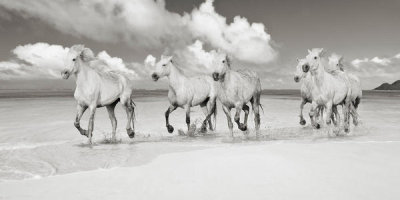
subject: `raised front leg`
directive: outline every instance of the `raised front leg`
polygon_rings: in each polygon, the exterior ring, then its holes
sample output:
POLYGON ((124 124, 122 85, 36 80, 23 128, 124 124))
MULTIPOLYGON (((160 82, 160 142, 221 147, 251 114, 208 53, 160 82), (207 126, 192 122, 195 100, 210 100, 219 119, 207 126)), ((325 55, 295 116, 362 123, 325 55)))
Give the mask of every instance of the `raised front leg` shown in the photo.
POLYGON ((90 113, 89 117, 88 130, 88 143, 91 144, 92 144, 92 136, 94 125, 94 120, 96 108, 95 104, 94 106, 90 106, 89 109, 90 113))
POLYGON ((88 107, 87 106, 78 104, 77 107, 77 112, 75 120, 74 125, 78 130, 80 133, 80 134, 88 137, 88 135, 87 131, 81 128, 80 123, 81 118, 83 114, 88 107))
POLYGON ((306 122, 303 116, 303 112, 304 106, 307 102, 307 101, 306 99, 302 99, 300 106, 300 115, 299 113, 300 121, 300 125, 305 125, 306 123, 306 122))
POLYGON ((166 112, 165 113, 166 126, 169 133, 172 133, 174 130, 173 125, 172 127, 169 123, 169 117, 170 113, 172 113, 177 107, 173 105, 170 105, 166 112))
POLYGON ((115 115, 115 111, 114 113, 115 105, 117 105, 113 103, 113 104, 106 106, 109 116, 112 126, 112 136, 111 140, 112 142, 116 142, 116 135, 117 121, 115 115))
POLYGON ((231 109, 225 106, 223 106, 223 110, 227 118, 228 128, 229 128, 231 137, 233 137, 233 125, 230 112, 231 109))

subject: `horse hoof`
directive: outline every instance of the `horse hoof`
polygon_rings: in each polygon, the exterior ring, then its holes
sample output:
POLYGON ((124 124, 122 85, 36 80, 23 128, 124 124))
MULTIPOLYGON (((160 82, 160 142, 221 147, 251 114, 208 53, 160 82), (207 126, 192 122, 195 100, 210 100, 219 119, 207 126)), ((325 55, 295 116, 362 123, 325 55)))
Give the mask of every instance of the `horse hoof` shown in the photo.
POLYGON ((344 132, 347 133, 349 133, 349 128, 344 128, 344 132))
POLYGON ((88 131, 87 130, 83 130, 79 133, 81 133, 81 135, 88 137, 90 137, 88 135, 88 131))
POLYGON ((202 126, 200 131, 202 132, 200 133, 206 133, 207 132, 207 128, 204 126, 202 126))
POLYGON ((174 131, 174 130, 173 126, 169 125, 167 127, 168 132, 171 133, 174 131))
POLYGON ((320 129, 320 124, 317 123, 315 126, 316 129, 320 129))
POLYGON ((240 123, 238 127, 241 131, 246 131, 247 129, 247 125, 245 125, 241 123, 240 123))
POLYGON ((300 125, 305 125, 306 123, 307 122, 303 119, 301 120, 300 121, 300 125))
POLYGON ((358 126, 359 123, 357 122, 359 121, 353 120, 353 124, 356 126, 358 126))
POLYGON ((129 138, 134 138, 135 136, 135 132, 134 131, 130 131, 132 132, 128 133, 129 138))

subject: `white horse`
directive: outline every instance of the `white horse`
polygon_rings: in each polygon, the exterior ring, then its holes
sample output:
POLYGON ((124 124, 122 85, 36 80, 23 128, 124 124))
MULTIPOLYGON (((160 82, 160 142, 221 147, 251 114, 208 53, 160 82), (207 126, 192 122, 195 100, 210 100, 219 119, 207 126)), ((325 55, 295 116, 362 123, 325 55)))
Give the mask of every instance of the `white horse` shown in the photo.
POLYGON ((330 70, 334 73, 338 73, 336 72, 341 71, 346 73, 347 76, 352 90, 351 97, 352 104, 351 108, 350 113, 353 119, 353 123, 354 125, 358 125, 358 114, 357 110, 360 103, 361 102, 362 94, 361 84, 359 78, 353 74, 346 72, 345 72, 343 63, 343 56, 338 55, 336 54, 332 54, 329 58, 329 62, 330 70))
POLYGON ((73 45, 70 49, 67 56, 66 64, 67 68, 60 73, 64 79, 68 79, 71 74, 76 75, 76 88, 74 94, 74 96, 77 102, 77 112, 75 122, 74 124, 81 134, 88 137, 90 145, 92 142, 92 135, 94 123, 94 119, 96 108, 106 106, 112 125, 112 141, 116 142, 116 133, 117 121, 114 112, 116 104, 120 101, 122 105, 125 109, 127 114, 128 120, 126 127, 127 133, 130 138, 133 138, 135 134, 134 129, 134 103, 132 100, 132 95, 133 87, 132 83, 129 79, 128 75, 122 72, 110 70, 112 68, 103 61, 96 58, 91 50, 81 45, 73 45), (88 130, 85 130, 80 127, 80 119, 87 108, 89 108, 90 113, 88 130), (130 123, 132 123, 132 129, 130 124, 130 123))
MULTIPOLYGON (((297 82, 301 82, 300 94, 301 94, 300 112, 299 116, 300 118, 300 122, 301 126, 306 124, 305 118, 304 120, 303 113, 304 105, 308 103, 312 103, 312 91, 314 86, 312 77, 311 76, 309 72, 304 72, 302 68, 302 66, 306 64, 306 59, 297 59, 298 63, 296 67, 296 69, 294 77, 294 81, 297 82)), ((340 116, 338 113, 336 106, 333 106, 332 111, 333 109, 333 114, 331 118, 335 125, 339 120, 340 122, 340 116)), ((318 106, 316 113, 316 118, 320 118, 319 117, 323 118, 323 114, 324 108, 323 106, 318 106)), ((319 128, 319 124, 318 123, 317 128, 319 128)))
POLYGON ((258 137, 260 125, 260 120, 259 107, 261 107, 260 101, 261 89, 261 83, 259 77, 255 72, 248 70, 232 70, 229 57, 223 53, 218 53, 214 58, 213 65, 216 69, 212 75, 215 81, 218 81, 220 86, 219 91, 218 98, 221 102, 223 106, 223 109, 226 115, 231 135, 233 138, 233 125, 230 112, 233 107, 236 111, 234 119, 237 124, 239 129, 243 131, 247 131, 247 121, 249 112, 249 108, 246 104, 251 101, 253 111, 255 116, 254 118, 255 124, 256 134, 258 137), (245 112, 244 123, 240 123, 240 115, 242 109, 245 112))
MULTIPOLYGON (((318 106, 323 106, 327 111, 327 116, 332 116, 332 106, 337 105, 343 105, 344 124, 344 128, 345 132, 349 132, 349 113, 351 105, 351 89, 350 84, 346 75, 342 72, 338 72, 338 74, 334 75, 325 71, 328 64, 326 60, 323 56, 323 49, 316 48, 308 51, 309 54, 305 57, 306 62, 302 67, 303 71, 306 72, 310 71, 314 86, 311 92, 312 96, 312 108, 310 112, 310 116, 314 127, 319 127, 319 124, 315 122, 315 111, 318 106)), ((329 124, 331 123, 331 117, 326 117, 326 123, 329 124)))
POLYGON ((169 87, 168 98, 171 104, 165 113, 166 125, 168 132, 172 133, 174 129, 172 125, 169 124, 169 114, 179 107, 186 109, 186 121, 189 135, 190 125, 190 109, 195 106, 200 105, 206 117, 201 126, 201 131, 205 133, 207 122, 211 131, 214 129, 211 122, 211 115, 214 114, 214 120, 216 116, 216 100, 218 92, 217 89, 217 85, 210 76, 205 76, 186 77, 182 71, 173 64, 172 56, 168 57, 162 55, 160 61, 156 64, 156 68, 151 77, 155 81, 163 77, 168 77, 169 83, 169 87))

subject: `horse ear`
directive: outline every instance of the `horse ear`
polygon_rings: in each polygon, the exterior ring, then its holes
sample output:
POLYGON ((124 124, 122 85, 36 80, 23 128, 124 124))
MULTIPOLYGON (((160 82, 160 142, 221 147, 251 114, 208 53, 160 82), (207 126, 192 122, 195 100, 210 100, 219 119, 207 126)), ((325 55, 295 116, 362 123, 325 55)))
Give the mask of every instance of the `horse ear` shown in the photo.
POLYGON ((310 55, 311 51, 311 50, 309 49, 307 50, 310 55))
POLYGON ((301 60, 298 58, 296 58, 296 61, 299 62, 301 60))
POLYGON ((319 58, 320 57, 324 56, 325 52, 323 48, 320 48, 319 51, 318 56, 319 54, 319 58))
POLYGON ((173 61, 172 62, 173 56, 169 56, 165 58, 167 59, 167 60, 172 63, 173 61))
POLYGON ((227 66, 230 67, 231 67, 231 60, 229 56, 227 55, 226 54, 226 58, 227 66))
POLYGON ((342 63, 344 59, 343 56, 340 56, 338 62, 341 63, 342 63))
POLYGON ((165 56, 163 55, 161 55, 161 60, 165 59, 165 56))

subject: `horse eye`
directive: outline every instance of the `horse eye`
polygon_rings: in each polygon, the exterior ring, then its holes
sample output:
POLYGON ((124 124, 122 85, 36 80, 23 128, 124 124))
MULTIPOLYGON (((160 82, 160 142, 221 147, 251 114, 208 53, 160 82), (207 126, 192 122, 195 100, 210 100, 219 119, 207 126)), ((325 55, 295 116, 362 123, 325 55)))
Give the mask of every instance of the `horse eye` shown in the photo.
POLYGON ((317 58, 318 57, 314 57, 315 61, 317 58))
POLYGON ((73 60, 72 58, 72 61, 76 61, 75 57, 73 60))
POLYGON ((164 66, 166 66, 166 64, 161 65, 164 66))
POLYGON ((225 63, 225 60, 223 60, 222 63, 225 63))

